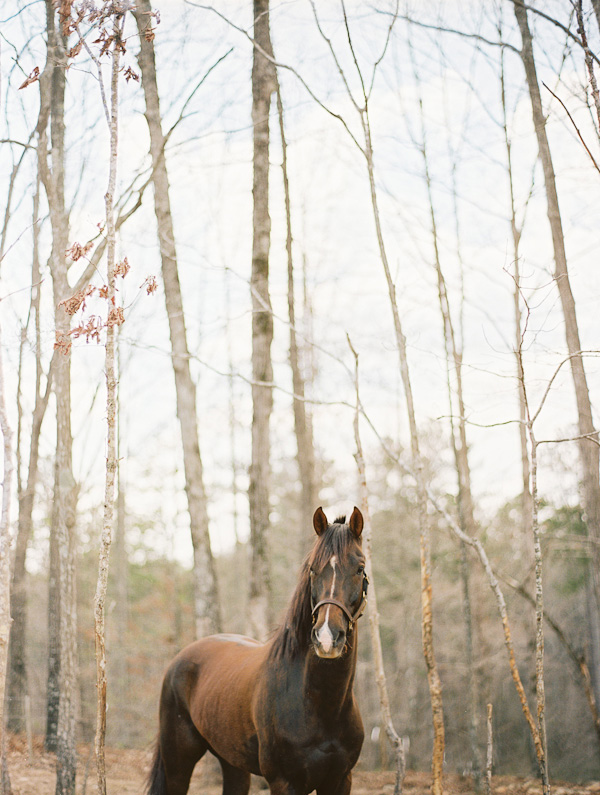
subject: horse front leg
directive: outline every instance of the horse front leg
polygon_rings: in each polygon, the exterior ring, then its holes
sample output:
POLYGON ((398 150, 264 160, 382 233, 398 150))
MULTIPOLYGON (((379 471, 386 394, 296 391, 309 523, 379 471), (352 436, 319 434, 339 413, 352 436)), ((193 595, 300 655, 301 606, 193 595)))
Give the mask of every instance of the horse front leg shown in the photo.
POLYGON ((248 795, 251 782, 251 774, 234 767, 219 756, 219 761, 221 765, 223 777, 223 795, 248 795))

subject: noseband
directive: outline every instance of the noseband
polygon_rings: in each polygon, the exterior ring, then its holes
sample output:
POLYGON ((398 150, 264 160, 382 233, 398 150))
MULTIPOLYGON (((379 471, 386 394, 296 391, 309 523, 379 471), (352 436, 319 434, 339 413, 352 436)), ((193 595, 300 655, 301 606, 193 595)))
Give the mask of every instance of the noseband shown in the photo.
POLYGON ((319 608, 326 604, 333 604, 342 610, 348 620, 348 633, 353 631, 354 624, 363 614, 366 608, 367 602, 367 593, 369 581, 366 571, 363 576, 362 593, 362 598, 360 603, 354 613, 351 613, 347 606, 335 599, 327 598, 320 601, 312 607, 312 595, 311 597, 312 617, 313 625, 316 621, 316 614, 319 608))

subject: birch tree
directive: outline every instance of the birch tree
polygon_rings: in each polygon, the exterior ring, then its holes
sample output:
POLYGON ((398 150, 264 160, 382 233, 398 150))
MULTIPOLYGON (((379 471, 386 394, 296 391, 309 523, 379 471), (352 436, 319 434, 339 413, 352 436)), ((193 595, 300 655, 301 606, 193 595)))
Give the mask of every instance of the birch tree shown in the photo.
POLYGON ((5 389, 2 348, 0 343, 0 426, 3 437, 3 476, 0 521, 0 751, 2 758, 2 792, 10 792, 5 756, 5 699, 11 617, 10 612, 10 571, 11 567, 10 542, 10 518, 12 482, 14 466, 13 459, 13 435, 6 409, 5 389))
MULTIPOLYGON (((457 497, 458 518, 461 529, 469 536, 475 536, 477 528, 474 512, 474 503, 471 486, 471 473, 468 450, 465 402, 463 386, 463 349, 451 308, 449 292, 443 268, 434 198, 422 93, 411 40, 409 38, 409 47, 414 79, 419 91, 418 97, 420 128, 420 139, 414 144, 421 154, 423 162, 423 172, 429 212, 433 259, 436 278, 448 377, 448 396, 450 408, 451 442, 458 482, 457 497)), ((473 777, 476 791, 481 791, 481 770, 482 766, 477 739, 478 729, 478 711, 477 682, 474 665, 473 632, 469 574, 469 563, 465 543, 460 543, 460 564, 462 585, 467 687, 469 694, 469 732, 473 777)), ((453 188, 456 197, 456 184, 453 188)))
POLYGON ((579 438, 578 443, 582 477, 582 499, 590 541, 590 563, 588 573, 587 598, 590 617, 589 628, 590 647, 596 702, 600 704, 600 589, 598 581, 600 574, 600 478, 599 437, 594 425, 589 391, 583 358, 575 303, 570 283, 565 244, 554 168, 547 133, 533 49, 533 39, 529 25, 527 8, 521 3, 513 2, 514 10, 522 41, 521 55, 531 103, 533 121, 544 177, 548 216, 554 253, 554 276, 562 307, 567 345, 577 407, 579 438))
MULTIPOLYGON (((522 359, 519 353, 522 346, 522 320, 520 286, 520 244, 524 222, 518 223, 517 214, 513 165, 513 148, 509 132, 506 94, 504 49, 501 49, 500 64, 500 95, 502 111, 502 125, 506 154, 506 163, 510 203, 510 220, 514 277, 513 301, 514 313, 515 351, 519 415, 519 437, 521 456, 522 490, 521 499, 521 510, 524 538, 529 557, 533 557, 531 546, 532 535, 531 526, 533 511, 530 483, 530 466, 527 439, 526 410, 524 388, 524 378, 522 370, 522 359)), ((525 207, 525 211, 533 190, 533 180, 525 207)), ((500 27, 500 38, 502 32, 500 27)))
POLYGON ((121 53, 124 49, 123 34, 126 16, 126 6, 117 5, 109 10, 102 22, 107 34, 112 59, 110 89, 110 107, 105 108, 109 125, 110 149, 108 183, 105 198, 107 252, 107 299, 108 311, 106 325, 105 361, 106 391, 106 460, 103 521, 99 558, 98 575, 94 603, 94 616, 96 659, 97 707, 95 744, 97 771, 97 786, 99 795, 106 795, 105 745, 107 700, 107 667, 105 633, 105 605, 107 592, 109 561, 114 521, 115 484, 118 465, 117 458, 116 418, 117 414, 117 381, 115 340, 117 327, 122 321, 116 301, 116 236, 114 210, 118 157, 118 90, 121 53))
POLYGON ((77 621, 75 579, 75 534, 77 489, 72 470, 72 452, 69 337, 70 317, 64 304, 70 293, 67 273, 68 221, 64 189, 65 135, 64 112, 66 55, 65 38, 57 26, 52 0, 46 0, 47 46, 47 61, 40 79, 40 110, 38 122, 38 169, 47 196, 52 230, 52 248, 50 258, 55 316, 56 344, 60 349, 53 381, 56 400, 57 444, 55 463, 54 494, 51 528, 49 614, 50 644, 49 658, 47 748, 57 750, 57 795, 74 793, 76 758, 75 737, 77 698, 77 654, 76 635, 77 621), (50 146, 48 142, 48 119, 50 123, 50 146))
POLYGON ((11 613, 13 621, 10 632, 8 688, 8 713, 7 724, 11 731, 19 732, 25 729, 24 703, 28 688, 26 659, 27 597, 25 564, 28 546, 32 531, 32 516, 38 473, 40 432, 51 392, 53 364, 48 369, 45 388, 42 390, 42 379, 40 305, 41 286, 39 248, 39 208, 40 186, 38 177, 33 204, 32 245, 32 280, 31 311, 34 321, 34 341, 36 364, 34 404, 30 436, 27 475, 24 486, 19 476, 17 485, 18 516, 11 590, 11 613))
MULTIPOLYGON (((344 9, 344 20, 348 34, 348 39, 363 91, 359 104, 349 91, 351 100, 359 116, 363 135, 364 143, 361 148, 364 158, 368 177, 373 215, 380 258, 387 286, 400 371, 404 392, 409 426, 412 464, 416 479, 420 534, 422 633, 423 651, 427 672, 431 703, 434 737, 432 759, 432 795, 443 795, 443 767, 445 736, 441 683, 436 662, 433 643, 433 593, 431 577, 431 558, 430 523, 427 507, 427 493, 413 394, 406 340, 403 329, 400 313, 383 235, 375 177, 374 158, 369 111, 369 95, 366 86, 373 86, 373 80, 369 83, 363 79, 354 52, 347 18, 344 9)), ((389 28, 388 39, 395 20, 394 16, 389 28)))
POLYGON ((388 739, 394 751, 396 767, 396 778, 394 795, 400 795, 403 790, 403 784, 406 771, 406 761, 402 739, 394 726, 383 659, 383 653, 380 628, 380 618, 377 603, 376 585, 373 574, 372 551, 372 526, 369 508, 366 470, 360 433, 360 411, 361 407, 359 387, 359 361, 357 353, 348 337, 348 342, 355 360, 355 378, 356 406, 354 418, 354 435, 356 447, 355 458, 357 466, 361 501, 361 509, 365 522, 363 534, 363 549, 365 556, 367 573, 370 587, 368 612, 376 682, 378 689, 382 719, 388 739))

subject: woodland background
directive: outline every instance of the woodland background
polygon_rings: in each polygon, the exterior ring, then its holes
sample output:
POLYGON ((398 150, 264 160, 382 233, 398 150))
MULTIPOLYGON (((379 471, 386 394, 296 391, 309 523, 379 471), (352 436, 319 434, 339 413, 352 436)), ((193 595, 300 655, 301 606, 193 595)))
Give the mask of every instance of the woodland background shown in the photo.
MULTIPOLYGON (((393 722, 404 740, 409 768, 427 769, 432 747, 431 705, 421 640, 420 538, 424 513, 430 525, 434 644, 443 692, 447 771, 471 772, 474 739, 484 757, 486 703, 494 704, 494 772, 524 774, 537 771, 536 754, 511 677, 497 605, 478 559, 448 531, 449 518, 482 542, 505 595, 520 676, 531 703, 535 700, 536 639, 535 596, 534 529, 538 518, 546 623, 545 684, 550 776, 580 781, 600 777, 600 736, 582 686, 581 659, 588 665, 596 703, 600 703, 599 538, 589 494, 597 489, 598 303, 600 295, 597 87, 600 11, 597 2, 480 0, 410 3, 271 2, 214 4, 163 0, 152 17, 145 1, 137 4, 141 36, 127 4, 97 4, 125 23, 119 80, 116 261, 123 262, 115 306, 122 307, 124 323, 115 323, 118 371, 118 489, 106 607, 108 678, 107 743, 142 748, 154 739, 161 676, 170 657, 199 634, 216 629, 267 635, 280 619, 312 535, 310 517, 322 503, 330 520, 362 500, 356 465, 354 346, 359 362, 362 437, 372 526, 372 557, 393 722), (540 162, 516 10, 527 13, 556 182, 581 355, 569 349, 548 208, 547 174, 540 162), (414 459, 394 326, 373 213, 373 191, 403 327, 421 453, 414 459), (260 116, 260 80, 272 91, 272 61, 258 74, 253 17, 269 21, 287 145, 283 147, 274 92, 260 116), (155 51, 162 137, 150 139, 143 42, 155 51), (585 432, 570 367, 574 357, 584 364, 593 425, 585 432), (257 369, 257 339, 272 321, 271 371, 257 369), (193 480, 188 452, 196 430, 202 465, 193 480), (181 283, 182 310, 171 304, 173 272, 181 283), (269 192, 257 190, 257 162, 261 155, 269 192), (424 511, 414 461, 432 500, 424 511), (528 438, 523 387, 536 418, 528 438), (366 95, 373 154, 364 144, 366 95), (280 165, 286 155, 289 215, 280 165), (532 504, 532 475, 537 477, 538 499, 532 504), (187 432, 181 415, 193 404, 187 432), (268 149, 257 151, 257 129, 268 149)), ((64 39, 65 3, 8 1, 0 12, 1 317, 4 394, 15 462, 11 535, 13 629, 23 626, 20 660, 10 659, 5 713, 9 731, 45 735, 47 748, 68 668, 76 739, 91 743, 96 725, 94 598, 103 523, 106 407, 104 298, 96 291, 66 320, 63 302, 83 287, 106 285, 104 200, 110 163, 109 134, 99 88, 98 65, 108 93, 114 40, 96 36, 102 24, 85 14, 64 39), (57 331, 73 344, 65 357, 57 331)), ((382 725, 367 628, 363 618, 357 691, 367 732, 361 764, 372 769, 392 764, 382 725)))

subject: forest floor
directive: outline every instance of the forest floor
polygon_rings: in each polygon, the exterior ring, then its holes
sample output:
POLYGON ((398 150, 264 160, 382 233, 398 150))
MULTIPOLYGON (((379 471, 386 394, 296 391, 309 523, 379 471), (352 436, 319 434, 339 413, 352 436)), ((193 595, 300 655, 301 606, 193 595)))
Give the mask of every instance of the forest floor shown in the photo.
MULTIPOLYGON (((13 795, 55 795, 55 756, 43 751, 41 740, 34 743, 31 759, 25 740, 18 737, 10 737, 7 752, 7 760, 13 795)), ((106 752, 107 790, 110 795, 142 795, 151 759, 151 751, 108 748, 106 752)), ((391 771, 374 772, 357 770, 353 776, 352 795, 393 795, 395 776, 391 771)), ((215 761, 202 761, 195 770, 189 795, 221 795, 220 775, 215 761)), ((88 745, 78 748, 77 795, 93 795, 97 790, 95 761, 88 745)), ((493 795, 541 795, 541 785, 535 779, 500 776, 494 776, 492 783, 493 795)), ((562 782, 553 782, 552 795, 600 795, 600 782, 590 782, 586 785, 575 785, 562 782)), ((430 784, 429 774, 409 771, 405 779, 403 791, 406 795, 428 795, 430 784)), ((448 795, 467 795, 474 791, 470 779, 448 774, 444 780, 444 792, 448 795)), ((252 793, 266 792, 261 786, 262 779, 253 779, 252 793)))

